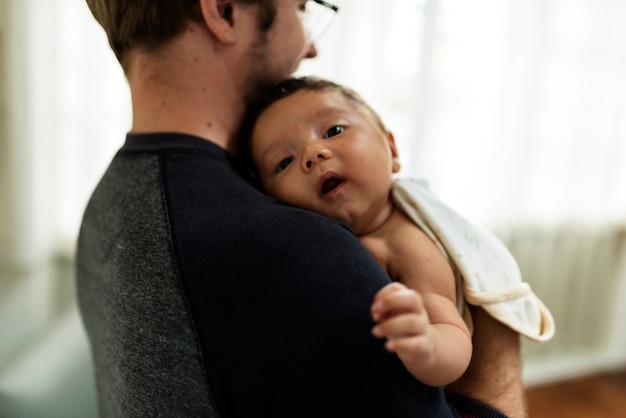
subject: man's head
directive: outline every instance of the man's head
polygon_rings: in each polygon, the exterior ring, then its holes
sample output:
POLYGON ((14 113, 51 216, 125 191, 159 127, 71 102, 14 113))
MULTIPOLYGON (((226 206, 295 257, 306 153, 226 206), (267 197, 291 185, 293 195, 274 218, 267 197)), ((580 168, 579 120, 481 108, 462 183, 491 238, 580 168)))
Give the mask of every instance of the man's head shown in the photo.
POLYGON ((133 106, 133 130, 148 131, 182 131, 208 138, 237 154, 235 137, 247 103, 265 89, 292 75, 302 60, 316 56, 316 50, 312 42, 310 29, 320 27, 310 11, 328 7, 315 0, 87 0, 95 17, 102 25, 129 81, 133 106))
MULTIPOLYGON (((106 32, 111 47, 123 67, 127 68, 127 53, 133 48, 142 48, 148 50, 159 46, 177 36, 186 28, 189 21, 201 21, 203 18, 200 4, 201 0, 86 0, 93 15, 106 32)), ((266 31, 273 23, 276 12, 276 0, 231 0, 227 1, 217 0, 225 9, 235 3, 245 5, 259 4, 260 8, 259 28, 266 31)))

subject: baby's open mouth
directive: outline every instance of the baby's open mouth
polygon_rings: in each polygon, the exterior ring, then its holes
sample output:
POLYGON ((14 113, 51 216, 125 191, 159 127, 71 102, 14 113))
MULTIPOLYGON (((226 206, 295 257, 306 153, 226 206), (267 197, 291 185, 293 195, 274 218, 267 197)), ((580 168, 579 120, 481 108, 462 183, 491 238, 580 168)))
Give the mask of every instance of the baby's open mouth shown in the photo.
POLYGON ((322 185, 321 192, 322 196, 324 196, 332 192, 344 182, 342 179, 336 177, 332 177, 325 180, 322 185))

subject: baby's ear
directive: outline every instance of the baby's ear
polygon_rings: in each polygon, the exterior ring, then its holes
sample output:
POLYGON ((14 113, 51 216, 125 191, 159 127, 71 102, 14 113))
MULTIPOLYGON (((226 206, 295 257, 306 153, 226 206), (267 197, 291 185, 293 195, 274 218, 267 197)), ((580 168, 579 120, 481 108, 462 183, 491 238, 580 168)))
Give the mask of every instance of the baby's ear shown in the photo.
POLYGON ((400 170, 401 166, 399 160, 397 149, 395 142, 395 139, 392 132, 388 131, 386 133, 391 152, 392 160, 393 158, 392 169, 392 173, 398 173, 400 170))
POLYGON ((400 171, 401 165, 398 157, 395 157, 393 158, 392 173, 397 173, 400 171))

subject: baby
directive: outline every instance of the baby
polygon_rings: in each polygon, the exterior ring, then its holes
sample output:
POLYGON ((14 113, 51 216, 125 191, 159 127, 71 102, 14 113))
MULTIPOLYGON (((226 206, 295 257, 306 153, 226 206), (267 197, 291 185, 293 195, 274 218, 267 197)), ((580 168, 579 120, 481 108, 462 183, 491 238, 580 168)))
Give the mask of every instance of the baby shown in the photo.
POLYGON ((271 90, 249 112, 244 135, 249 139, 248 150, 260 188, 283 203, 314 211, 347 223, 394 282, 380 290, 372 304, 375 337, 387 338, 386 349, 397 354, 410 373, 427 385, 444 386, 456 380, 466 369, 472 356, 471 319, 464 302, 483 306, 490 314, 520 333, 538 341, 550 339, 555 328, 550 313, 521 279, 515 262, 503 245, 490 233, 470 224, 441 202, 421 181, 394 178, 400 169, 397 148, 393 136, 376 113, 352 90, 323 79, 306 77, 288 79, 271 90), (503 279, 491 277, 493 271, 502 275, 503 279))

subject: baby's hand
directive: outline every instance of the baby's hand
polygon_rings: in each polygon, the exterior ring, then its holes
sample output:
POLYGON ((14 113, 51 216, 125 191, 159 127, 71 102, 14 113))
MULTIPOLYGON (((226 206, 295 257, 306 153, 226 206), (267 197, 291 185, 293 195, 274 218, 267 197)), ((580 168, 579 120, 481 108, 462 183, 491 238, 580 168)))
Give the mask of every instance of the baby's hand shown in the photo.
POLYGON ((405 365, 411 364, 415 367, 419 367, 427 363, 432 357, 434 350, 434 330, 430 323, 422 298, 419 293, 398 282, 394 282, 381 289, 376 295, 371 310, 373 319, 377 324, 372 331, 373 335, 380 338, 388 338, 385 346, 388 351, 396 353, 405 365))

